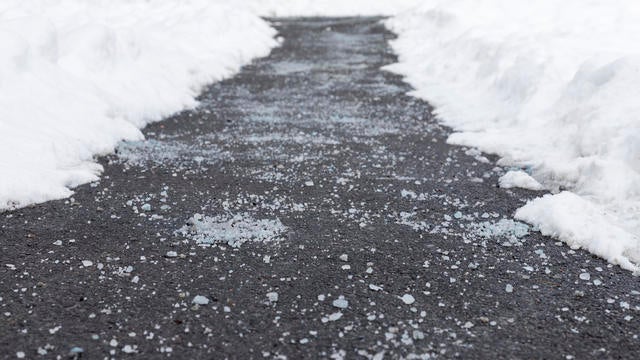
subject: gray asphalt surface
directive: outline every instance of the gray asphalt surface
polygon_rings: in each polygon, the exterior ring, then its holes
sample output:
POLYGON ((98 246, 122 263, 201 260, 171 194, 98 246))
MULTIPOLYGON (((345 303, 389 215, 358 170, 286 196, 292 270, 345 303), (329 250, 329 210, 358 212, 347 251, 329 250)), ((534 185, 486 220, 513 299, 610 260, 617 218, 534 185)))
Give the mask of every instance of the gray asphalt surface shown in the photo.
POLYGON ((397 61, 386 42, 393 37, 375 18, 273 20, 284 39, 282 48, 244 68, 236 77, 210 86, 201 96, 202 105, 146 128, 147 141, 123 144, 117 154, 100 160, 106 169, 101 181, 80 187, 72 198, 0 214, 0 358, 129 358, 337 358, 510 358, 581 359, 590 358, 637 358, 640 296, 637 277, 581 250, 574 250, 509 219, 515 209, 537 193, 497 188, 497 179, 505 170, 479 153, 444 143, 450 130, 438 125, 428 104, 406 95, 410 87, 380 67, 397 61))

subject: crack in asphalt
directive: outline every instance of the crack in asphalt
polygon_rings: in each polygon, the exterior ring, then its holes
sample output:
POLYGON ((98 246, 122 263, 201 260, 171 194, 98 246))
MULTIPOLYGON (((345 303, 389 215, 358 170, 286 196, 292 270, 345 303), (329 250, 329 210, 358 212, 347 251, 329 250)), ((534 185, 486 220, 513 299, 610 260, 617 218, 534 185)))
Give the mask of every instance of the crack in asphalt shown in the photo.
POLYGON ((407 95, 411 88, 399 77, 380 68, 397 60, 387 43, 393 37, 376 18, 270 19, 285 41, 270 56, 255 61, 232 78, 209 86, 200 96, 200 106, 146 127, 146 141, 122 143, 114 154, 100 160, 106 169, 100 181, 77 188, 74 197, 8 212, 0 216, 0 350, 8 359, 23 351, 28 358, 49 357, 121 358, 127 356, 188 358, 411 358, 631 358, 639 349, 637 315, 640 297, 634 276, 582 250, 573 250, 510 218, 515 209, 540 193, 496 188, 497 180, 505 171, 490 157, 471 149, 445 144, 450 129, 439 125, 429 104, 407 95))

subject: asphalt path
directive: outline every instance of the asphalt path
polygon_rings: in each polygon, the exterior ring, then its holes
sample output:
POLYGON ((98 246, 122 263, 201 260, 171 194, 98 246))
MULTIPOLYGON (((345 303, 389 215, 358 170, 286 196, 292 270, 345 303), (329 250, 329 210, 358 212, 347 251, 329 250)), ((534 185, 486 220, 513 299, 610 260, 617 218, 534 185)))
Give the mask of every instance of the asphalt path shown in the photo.
POLYGON ((200 106, 146 127, 146 141, 121 144, 116 154, 100 159, 105 171, 100 181, 78 187, 73 197, 0 214, 0 358, 163 358, 198 359, 402 358, 415 359, 454 358, 542 358, 546 359, 635 358, 640 350, 638 314, 640 299, 637 277, 581 250, 573 250, 510 218, 516 208, 540 193, 497 188, 497 179, 506 171, 490 157, 469 149, 445 144, 451 130, 439 125, 429 104, 407 95, 411 89, 400 77, 381 69, 397 60, 387 43, 393 37, 376 18, 272 19, 284 42, 268 57, 254 61, 234 77, 203 89, 200 106))

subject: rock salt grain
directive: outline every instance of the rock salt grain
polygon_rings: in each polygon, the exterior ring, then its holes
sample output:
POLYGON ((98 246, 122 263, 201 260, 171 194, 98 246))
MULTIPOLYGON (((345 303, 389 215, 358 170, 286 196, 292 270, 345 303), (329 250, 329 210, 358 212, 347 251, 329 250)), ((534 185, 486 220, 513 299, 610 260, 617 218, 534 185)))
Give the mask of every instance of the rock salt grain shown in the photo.
POLYGON ((415 302, 415 298, 412 295, 408 294, 404 294, 401 298, 401 299, 406 305, 410 305, 414 303, 415 302))

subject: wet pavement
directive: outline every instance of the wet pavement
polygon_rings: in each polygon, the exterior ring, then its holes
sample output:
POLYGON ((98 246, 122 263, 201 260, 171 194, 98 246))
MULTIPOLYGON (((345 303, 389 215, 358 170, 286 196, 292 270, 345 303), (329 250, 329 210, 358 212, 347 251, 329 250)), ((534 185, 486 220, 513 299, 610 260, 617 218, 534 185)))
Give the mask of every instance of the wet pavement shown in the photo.
POLYGON ((638 349, 640 297, 637 277, 581 250, 573 250, 510 218, 515 210, 538 192, 498 189, 497 180, 506 170, 475 150, 445 144, 450 130, 437 124, 429 104, 405 94, 412 89, 399 77, 380 69, 396 60, 387 42, 393 37, 376 18, 273 19, 283 39, 283 46, 246 67, 234 78, 209 86, 200 97, 201 106, 145 128, 146 141, 121 144, 116 154, 100 160, 106 169, 100 181, 77 188, 73 197, 0 214, 0 358, 273 358, 408 358, 543 358, 548 359, 635 358, 638 349))

